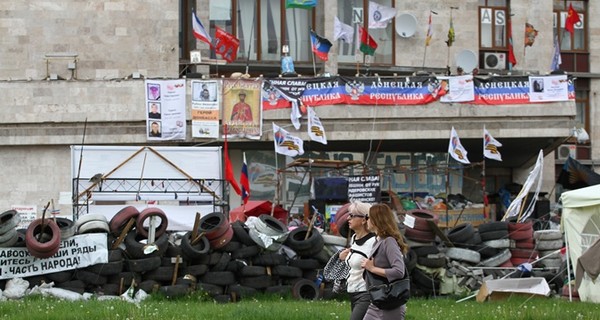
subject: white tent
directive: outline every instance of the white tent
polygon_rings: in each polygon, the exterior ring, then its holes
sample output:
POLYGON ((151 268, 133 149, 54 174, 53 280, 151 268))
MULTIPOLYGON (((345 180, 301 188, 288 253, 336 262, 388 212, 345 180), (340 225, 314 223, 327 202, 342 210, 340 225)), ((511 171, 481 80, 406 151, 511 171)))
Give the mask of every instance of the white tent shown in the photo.
MULTIPOLYGON (((600 236, 600 185, 595 185, 588 187, 562 193, 561 198, 563 207, 562 218, 562 228, 565 234, 565 239, 567 247, 567 253, 572 264, 576 265, 579 258, 600 236)), ((582 277, 582 282, 578 290, 580 300, 600 303, 600 279, 593 280, 586 274, 582 277)))

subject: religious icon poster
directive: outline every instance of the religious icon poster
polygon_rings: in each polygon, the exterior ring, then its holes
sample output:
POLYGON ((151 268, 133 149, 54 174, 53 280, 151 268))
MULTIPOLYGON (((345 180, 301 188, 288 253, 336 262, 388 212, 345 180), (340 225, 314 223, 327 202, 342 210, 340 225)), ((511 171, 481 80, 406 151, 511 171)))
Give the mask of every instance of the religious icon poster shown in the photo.
POLYGON ((227 133, 228 137, 242 137, 252 139, 260 139, 262 130, 261 93, 261 82, 250 80, 232 80, 228 79, 223 81, 223 118, 222 116, 223 125, 227 125, 227 133))

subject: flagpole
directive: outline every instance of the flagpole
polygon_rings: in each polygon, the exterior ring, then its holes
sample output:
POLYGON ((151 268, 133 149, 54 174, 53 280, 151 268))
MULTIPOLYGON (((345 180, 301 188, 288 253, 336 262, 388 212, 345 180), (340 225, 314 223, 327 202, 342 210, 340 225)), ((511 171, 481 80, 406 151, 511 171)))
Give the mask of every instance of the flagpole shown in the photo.
POLYGON ((277 182, 274 196, 270 215, 274 216, 275 203, 278 201, 278 197, 280 182, 280 178, 278 164, 278 157, 277 150, 274 150, 275 156, 275 168, 276 180, 277 182))
MULTIPOLYGON (((250 58, 251 50, 253 39, 253 33, 256 16, 256 13, 253 18, 252 24, 250 32, 250 39, 248 47, 247 59, 246 62, 245 74, 248 74, 249 70, 249 62, 250 58)), ((238 6, 238 15, 240 14, 240 10, 238 6)))
MULTIPOLYGON (((449 75, 451 73, 450 64, 450 52, 452 44, 450 41, 451 40, 449 37, 448 41, 447 52, 447 67, 449 75)), ((452 7, 451 5, 450 10, 450 22, 451 26, 449 27, 453 28, 453 19, 452 21, 453 15, 453 10, 456 10, 460 8, 458 7, 452 7)))
POLYGON ((448 207, 449 203, 448 199, 449 193, 449 158, 450 154, 448 152, 447 154, 446 163, 447 163, 445 175, 446 175, 446 180, 445 184, 446 192, 446 204, 445 208, 446 222, 446 234, 448 233, 449 229, 449 211, 448 207))

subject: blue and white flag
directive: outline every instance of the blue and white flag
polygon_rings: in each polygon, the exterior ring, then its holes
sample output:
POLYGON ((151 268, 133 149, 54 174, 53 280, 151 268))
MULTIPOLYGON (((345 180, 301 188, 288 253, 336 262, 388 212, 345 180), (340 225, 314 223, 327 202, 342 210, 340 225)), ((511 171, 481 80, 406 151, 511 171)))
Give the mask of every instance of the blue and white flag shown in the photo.
POLYGON ((554 41, 554 50, 551 68, 552 71, 560 69, 560 65, 562 64, 562 60, 560 50, 559 40, 558 35, 556 35, 554 41))
POLYGON ((205 29, 203 25, 197 16, 195 12, 192 12, 192 19, 193 33, 196 38, 206 43, 211 46, 212 46, 212 38, 205 29))
POLYGON ((457 161, 466 164, 471 164, 467 157, 467 151, 462 145, 459 138, 457 133, 453 127, 452 127, 449 146, 448 151, 449 155, 457 161))

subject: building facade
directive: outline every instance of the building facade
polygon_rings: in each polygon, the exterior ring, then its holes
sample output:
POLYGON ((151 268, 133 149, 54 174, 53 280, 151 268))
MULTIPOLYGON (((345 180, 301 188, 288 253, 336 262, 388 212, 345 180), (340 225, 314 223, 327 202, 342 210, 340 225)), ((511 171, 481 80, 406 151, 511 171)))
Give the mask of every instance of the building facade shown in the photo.
MULTIPOLYGON (((591 1, 511 1, 507 0, 431 1, 376 0, 372 3, 395 8, 398 16, 382 29, 369 28, 369 0, 321 0, 314 9, 286 9, 284 0, 233 0, 97 1, 61 0, 0 4, 0 28, 5 35, 0 52, 0 86, 4 115, 0 120, 0 159, 4 181, 0 188, 0 209, 18 205, 34 205, 40 210, 49 200, 62 198, 60 209, 70 213, 67 195, 72 189, 71 145, 80 145, 221 146, 224 139, 197 139, 188 131, 185 140, 165 142, 147 141, 144 79, 185 79, 189 89, 192 79, 220 79, 236 73, 248 73, 252 79, 279 77, 283 45, 288 45, 299 77, 337 75, 353 77, 372 76, 404 78, 415 74, 438 75, 455 74, 460 63, 474 63, 477 74, 480 78, 543 75, 550 73, 556 35, 561 45, 561 67, 574 82, 576 99, 562 102, 485 105, 434 102, 418 105, 342 105, 320 106, 317 110, 327 132, 328 144, 308 143, 305 157, 362 161, 369 172, 383 175, 384 188, 399 192, 462 193, 477 202, 482 198, 480 165, 461 169, 448 190, 445 182, 448 175, 439 169, 448 165, 447 152, 451 128, 455 127, 474 164, 481 162, 483 125, 501 144, 502 162, 486 161, 486 193, 493 194, 508 183, 524 183, 541 149, 544 155, 543 191, 554 201, 556 172, 565 160, 554 152, 564 145, 585 165, 593 165, 600 156, 600 150, 592 147, 600 125, 595 114, 598 55, 596 39, 600 25, 591 19, 600 8, 591 1), (356 42, 334 41, 326 63, 312 56, 309 30, 333 40, 335 18, 355 28, 362 24, 379 44, 374 56, 356 55, 356 42), (241 41, 235 62, 224 64, 209 46, 193 37, 191 19, 193 9, 212 36, 217 26, 236 36, 241 41), (571 3, 581 17, 572 34, 564 29, 571 3), (571 136, 573 127, 585 128, 591 140, 580 144, 571 136), (512 45, 517 64, 509 69, 509 28, 512 24, 512 45), (190 63, 190 50, 201 52, 202 63, 190 63), (531 45, 526 45, 526 23, 535 31, 531 45), (451 25, 456 36, 451 47, 446 43, 451 25), (425 45, 429 29, 432 39, 425 45)), ((285 169, 293 159, 274 155, 272 131, 264 129, 260 140, 234 139, 228 142, 235 173, 241 172, 242 152, 246 152, 251 168, 251 198, 281 201, 287 206, 295 206, 311 197, 307 185, 312 175, 349 173, 285 169)), ((270 122, 289 124, 289 108, 262 112, 263 128, 270 128, 270 122)), ((231 208, 239 205, 241 199, 231 194, 229 201, 231 208)), ((307 141, 305 131, 290 131, 307 141)), ((187 106, 188 125, 192 114, 187 106)), ((351 174, 366 172, 364 168, 351 174)))

